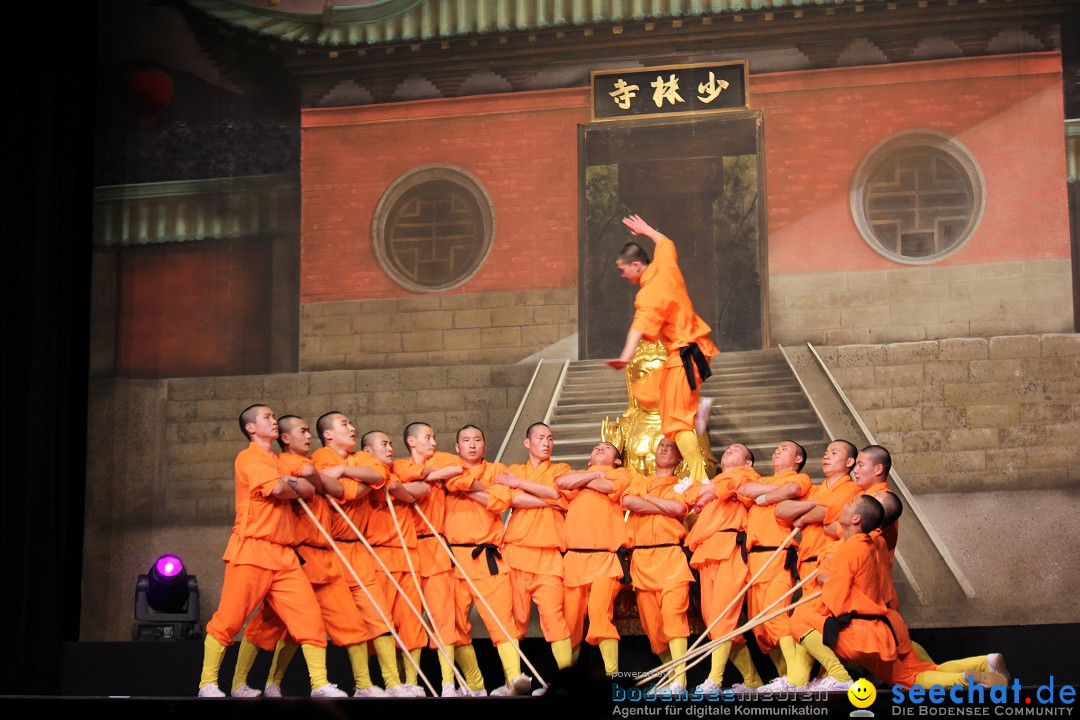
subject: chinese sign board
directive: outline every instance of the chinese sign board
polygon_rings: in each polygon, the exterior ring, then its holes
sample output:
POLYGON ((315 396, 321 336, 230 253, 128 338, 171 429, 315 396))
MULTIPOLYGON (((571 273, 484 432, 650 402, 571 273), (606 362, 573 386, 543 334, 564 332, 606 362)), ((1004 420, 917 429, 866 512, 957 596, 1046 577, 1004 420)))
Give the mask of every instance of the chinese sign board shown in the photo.
POLYGON ((747 109, 747 62, 735 62, 597 71, 592 73, 593 120, 635 119, 747 109))

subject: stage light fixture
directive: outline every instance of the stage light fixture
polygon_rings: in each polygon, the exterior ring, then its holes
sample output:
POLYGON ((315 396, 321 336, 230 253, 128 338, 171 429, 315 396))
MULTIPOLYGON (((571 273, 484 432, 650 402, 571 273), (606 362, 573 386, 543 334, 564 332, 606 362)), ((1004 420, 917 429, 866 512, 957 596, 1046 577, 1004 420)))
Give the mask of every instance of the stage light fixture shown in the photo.
POLYGON ((135 622, 132 627, 132 640, 139 641, 180 640, 196 639, 202 636, 199 624, 199 591, 196 577, 187 573, 182 560, 177 555, 167 554, 159 557, 147 573, 138 577, 135 595, 135 622))

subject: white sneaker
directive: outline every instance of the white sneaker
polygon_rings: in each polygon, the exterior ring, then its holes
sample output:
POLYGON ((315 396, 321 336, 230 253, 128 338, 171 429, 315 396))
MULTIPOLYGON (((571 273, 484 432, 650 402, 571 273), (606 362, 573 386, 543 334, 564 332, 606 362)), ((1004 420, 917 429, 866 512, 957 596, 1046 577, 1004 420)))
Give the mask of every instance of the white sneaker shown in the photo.
POLYGON ((413 694, 408 685, 400 684, 387 690, 387 695, 390 697, 413 697, 413 694))
POLYGON ((796 687, 787 681, 786 677, 780 676, 772 681, 762 686, 756 690, 756 693, 761 694, 788 693, 792 693, 797 691, 796 687))
POLYGON ((1011 674, 1007 671, 1003 656, 1001 653, 992 653, 987 655, 988 664, 990 671, 1002 675, 1007 680, 1011 679, 1011 674))
POLYGON ((282 696, 280 685, 275 684, 267 684, 263 691, 263 697, 272 698, 281 698, 282 696))
POLYGON ((714 403, 714 399, 710 397, 700 397, 697 410, 695 414, 695 429, 698 435, 704 434, 708 426, 711 410, 714 403))
POLYGON ((485 688, 478 688, 480 689, 469 690, 469 694, 473 697, 487 697, 488 694, 485 688))
POLYGON ((828 676, 817 681, 817 684, 811 683, 808 688, 816 691, 835 692, 846 692, 852 685, 854 681, 840 681, 830 676, 828 676))
POLYGON ((532 687, 532 680, 529 676, 522 674, 513 679, 510 685, 508 695, 513 696, 530 695, 532 687))
POLYGON ((426 693, 423 687, 417 684, 413 683, 414 684, 405 684, 405 686, 410 692, 412 697, 416 697, 421 698, 426 697, 426 693))
POLYGON ((262 692, 243 683, 232 690, 231 696, 235 698, 252 698, 259 697, 262 693, 262 692))
POLYGON ((742 695, 745 694, 752 694, 757 693, 758 687, 751 688, 743 683, 734 683, 731 688, 734 693, 742 695))
POLYGON ((446 683, 442 685, 441 693, 441 697, 446 698, 452 698, 460 696, 458 691, 453 683, 446 683))
POLYGON ((537 689, 532 691, 531 695, 536 697, 542 696, 546 694, 550 686, 542 686, 537 689))
POLYGON ((721 688, 708 678, 706 680, 695 688, 694 692, 699 695, 717 695, 721 693, 721 688))
POLYGON ((334 683, 327 683, 311 691, 311 697, 316 698, 329 698, 348 697, 347 693, 341 690, 334 683))
POLYGON ((354 689, 353 698, 386 697, 388 693, 380 687, 374 686, 366 688, 358 688, 354 689))
POLYGON ((504 697, 509 695, 510 690, 510 686, 501 686, 490 692, 490 697, 504 697))
POLYGON ((211 683, 199 688, 198 693, 198 697, 203 698, 223 698, 227 696, 219 687, 216 683, 211 683))

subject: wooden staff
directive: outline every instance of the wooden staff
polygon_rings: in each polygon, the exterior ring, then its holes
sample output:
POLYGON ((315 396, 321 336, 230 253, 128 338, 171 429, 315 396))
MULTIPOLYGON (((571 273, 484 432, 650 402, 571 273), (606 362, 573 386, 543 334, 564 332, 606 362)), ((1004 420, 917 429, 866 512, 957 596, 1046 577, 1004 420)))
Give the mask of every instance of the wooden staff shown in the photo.
POLYGON ((413 509, 427 525, 440 545, 448 554, 453 564, 461 570, 463 577, 476 597, 491 615, 500 630, 510 641, 521 659, 534 674, 539 683, 546 688, 548 685, 537 670, 524 654, 507 628, 503 626, 497 615, 475 585, 464 568, 433 524, 420 508, 414 507, 413 509))
MULTIPOLYGON (((350 573, 357 584, 367 597, 399 647, 403 650, 409 662, 416 670, 419 676, 432 693, 436 694, 432 685, 407 650, 404 643, 393 627, 392 623, 360 578, 351 564, 337 545, 330 534, 318 520, 306 502, 301 498, 297 498, 297 501, 307 514, 325 540, 337 555, 343 565, 350 573)), ((329 501, 334 502, 328 495, 329 501)), ((365 539, 364 544, 368 546, 365 539)))

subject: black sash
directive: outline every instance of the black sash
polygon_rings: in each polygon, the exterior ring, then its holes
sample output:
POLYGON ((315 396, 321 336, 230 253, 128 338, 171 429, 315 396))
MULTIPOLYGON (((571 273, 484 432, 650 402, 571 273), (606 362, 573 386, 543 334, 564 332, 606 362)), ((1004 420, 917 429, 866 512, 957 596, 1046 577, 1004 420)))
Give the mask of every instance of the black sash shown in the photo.
POLYGON ((708 361, 696 343, 690 343, 689 345, 679 348, 679 354, 689 385, 691 391, 696 390, 697 386, 694 370, 695 364, 703 382, 712 375, 708 361))
POLYGON ((742 559, 745 564, 748 560, 748 553, 746 545, 747 539, 747 535, 745 530, 738 530, 733 528, 721 529, 719 532, 736 533, 736 545, 739 547, 742 559))
POLYGON ((831 648, 837 643, 840 632, 851 624, 854 619, 871 620, 879 620, 885 622, 896 641, 896 633, 887 616, 883 615, 873 615, 850 612, 826 618, 823 629, 823 641, 825 645, 831 648))
POLYGON ((459 544, 451 543, 449 547, 462 547, 473 548, 471 552, 471 557, 474 561, 482 552, 486 553, 485 557, 490 575, 494 576, 499 574, 496 559, 502 559, 501 551, 498 546, 490 543, 476 544, 459 544))

